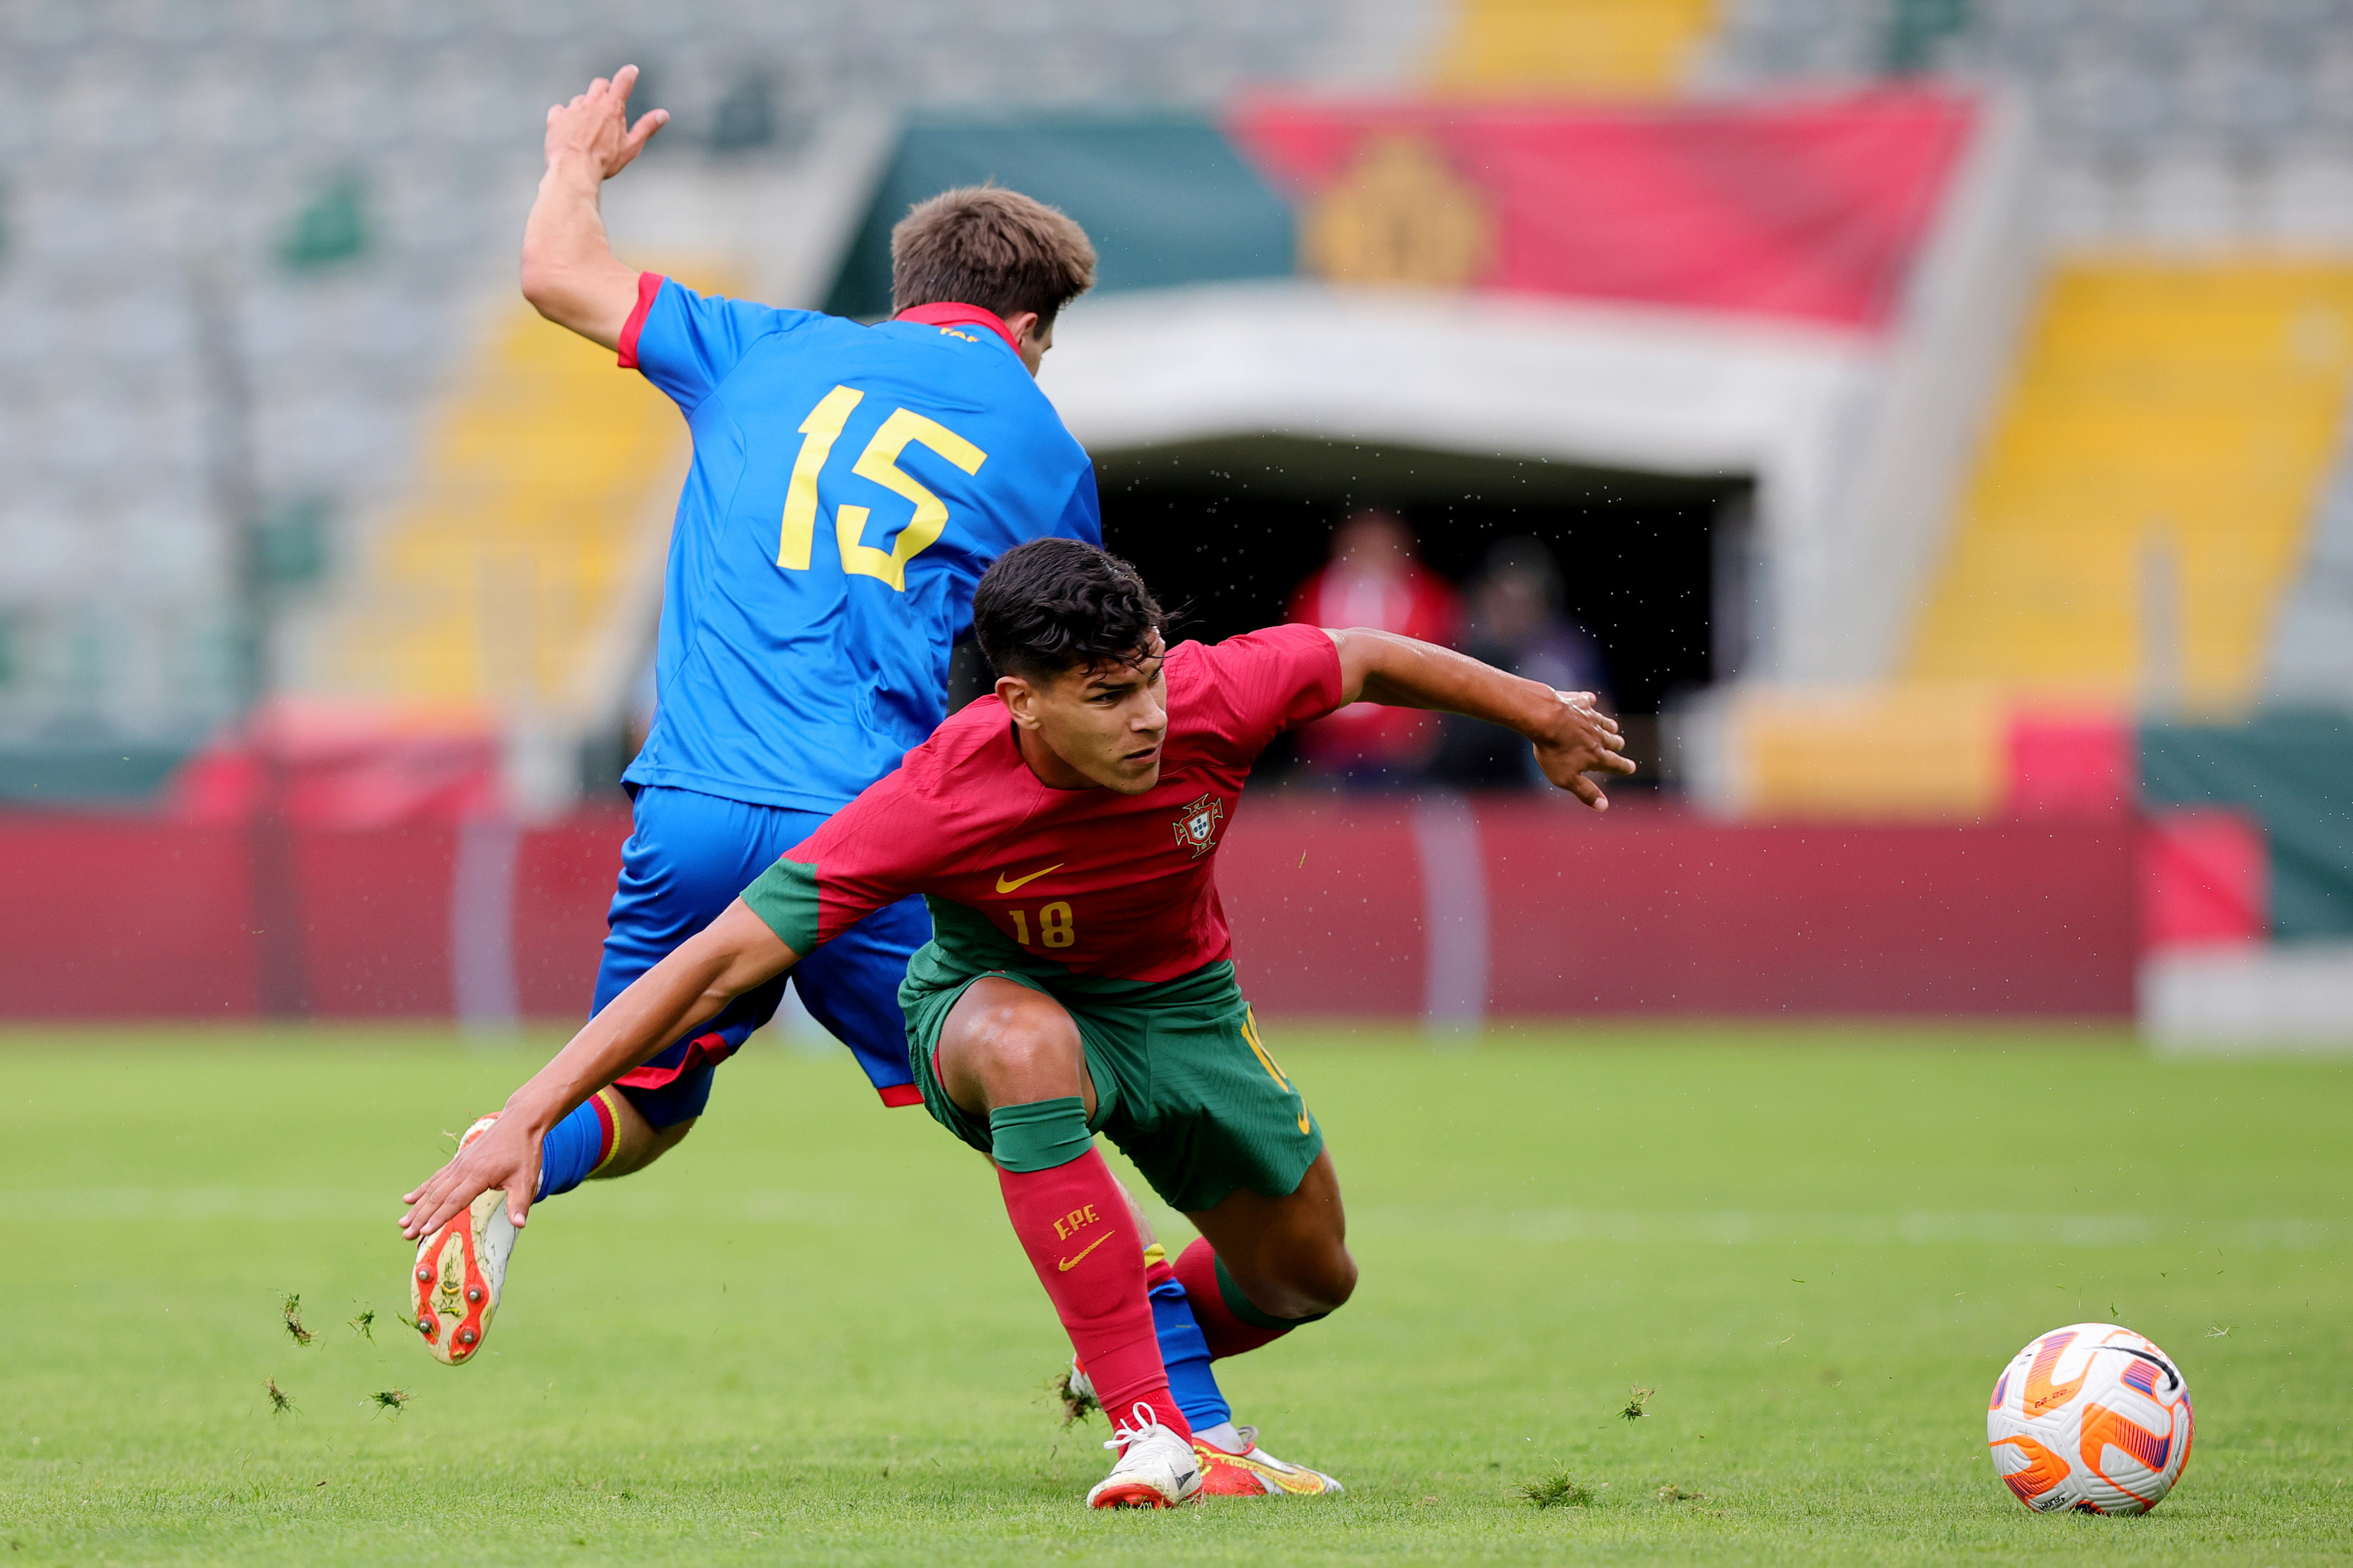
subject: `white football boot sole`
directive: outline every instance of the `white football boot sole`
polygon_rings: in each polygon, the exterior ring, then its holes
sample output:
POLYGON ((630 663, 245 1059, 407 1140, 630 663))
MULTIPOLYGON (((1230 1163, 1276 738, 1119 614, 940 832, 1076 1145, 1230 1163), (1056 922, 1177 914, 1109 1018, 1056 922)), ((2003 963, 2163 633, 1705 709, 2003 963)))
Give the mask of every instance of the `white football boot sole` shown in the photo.
MULTIPOLYGON (((412 1319, 431 1355, 448 1365, 462 1364, 479 1351, 499 1302, 516 1234, 501 1189, 483 1192, 463 1211, 420 1242, 411 1279, 412 1319)), ((482 1134, 496 1119, 492 1116, 478 1120, 459 1140, 460 1150, 482 1134)))

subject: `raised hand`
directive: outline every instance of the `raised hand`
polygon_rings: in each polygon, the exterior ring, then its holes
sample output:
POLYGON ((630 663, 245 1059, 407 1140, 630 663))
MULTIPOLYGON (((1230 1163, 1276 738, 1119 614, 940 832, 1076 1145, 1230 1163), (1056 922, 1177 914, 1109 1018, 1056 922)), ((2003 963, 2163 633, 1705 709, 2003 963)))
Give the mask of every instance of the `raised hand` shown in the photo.
POLYGON ((1636 772, 1636 763, 1622 754, 1625 743, 1616 721, 1598 710, 1592 692, 1557 691, 1560 706, 1548 732, 1533 740, 1537 763, 1547 779, 1595 809, 1608 809, 1608 800, 1600 786, 1585 774, 1594 772, 1630 774, 1636 772))
POLYGON ((537 1188, 541 1162, 541 1137, 533 1133, 523 1118, 507 1112, 419 1187, 404 1195, 402 1201, 411 1205, 398 1224, 403 1236, 414 1241, 430 1234, 465 1209, 485 1191, 503 1190, 510 1219, 519 1228, 523 1226, 537 1188))
POLYGON ((546 169, 525 228, 520 277, 524 296, 546 318, 612 350, 637 302, 640 276, 613 255, 598 209, 602 184, 628 164, 669 118, 667 110, 651 110, 629 126, 627 100, 638 79, 638 68, 626 65, 609 79, 598 78, 585 92, 548 111, 545 132, 546 169))
POLYGON ((631 163, 670 116, 666 110, 650 110, 631 125, 628 119, 628 100, 640 72, 636 65, 625 65, 611 79, 598 78, 566 104, 552 106, 547 114, 544 152, 551 169, 564 163, 578 163, 601 181, 610 178, 631 163))

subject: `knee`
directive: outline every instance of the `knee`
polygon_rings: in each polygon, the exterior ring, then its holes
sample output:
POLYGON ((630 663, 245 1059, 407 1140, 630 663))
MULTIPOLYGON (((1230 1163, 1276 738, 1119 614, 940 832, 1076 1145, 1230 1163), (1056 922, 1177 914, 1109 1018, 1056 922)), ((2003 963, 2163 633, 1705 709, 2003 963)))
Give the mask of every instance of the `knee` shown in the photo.
POLYGON ((1298 1288, 1313 1304, 1298 1315, 1324 1315, 1340 1309, 1352 1296, 1358 1279, 1357 1266, 1345 1247, 1335 1242, 1312 1258, 1298 1288))
POLYGON ((1278 1276, 1261 1287, 1269 1300, 1259 1300, 1259 1291, 1250 1291, 1254 1303, 1272 1316, 1293 1319, 1319 1318, 1336 1310, 1351 1298, 1358 1278, 1357 1267, 1344 1245, 1335 1241, 1298 1251, 1285 1259, 1278 1276))
POLYGON ((942 1042, 940 1063, 944 1082, 957 1103, 971 1111, 1071 1095, 1082 1097, 1092 1115, 1093 1095, 1087 1078, 1080 1037, 1068 1014, 1050 999, 1008 982, 992 985, 976 984, 953 1014, 942 1042))
POLYGON ((1009 1076, 1025 1078, 1070 1067, 1078 1059, 1078 1041, 1066 1018, 1017 1004, 992 1005, 974 1018, 965 1044, 973 1066, 993 1078, 1009 1076))

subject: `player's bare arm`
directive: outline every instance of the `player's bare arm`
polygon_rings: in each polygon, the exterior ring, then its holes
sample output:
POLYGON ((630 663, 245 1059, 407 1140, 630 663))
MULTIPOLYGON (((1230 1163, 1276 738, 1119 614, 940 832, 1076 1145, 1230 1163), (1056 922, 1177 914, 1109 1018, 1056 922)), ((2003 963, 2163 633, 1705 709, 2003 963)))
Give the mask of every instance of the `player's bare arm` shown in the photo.
POLYGON ((798 957, 740 899, 706 927, 644 973, 585 1026, 555 1057, 511 1097, 495 1124, 404 1200, 411 1206, 399 1224, 403 1235, 413 1239, 431 1233, 487 1190, 504 1190, 510 1218, 522 1226, 538 1184, 542 1143, 549 1129, 589 1098, 746 992, 789 969, 798 957))
POLYGON ((636 303, 638 273, 613 256, 598 207, 602 184, 631 163, 670 117, 658 108, 629 123, 627 103, 639 69, 628 64, 609 79, 597 78, 584 93, 548 110, 545 137, 546 169, 528 219, 522 254, 522 287, 524 296, 545 318, 613 350, 636 303))
POLYGON ((1624 740, 1615 721, 1597 710, 1593 693, 1563 691, 1498 669, 1450 649, 1377 629, 1325 629, 1337 647, 1343 675, 1343 700, 1456 713, 1509 728, 1531 742, 1546 779, 1597 810, 1608 809, 1607 796, 1588 773, 1633 773, 1637 765, 1623 754, 1624 740))

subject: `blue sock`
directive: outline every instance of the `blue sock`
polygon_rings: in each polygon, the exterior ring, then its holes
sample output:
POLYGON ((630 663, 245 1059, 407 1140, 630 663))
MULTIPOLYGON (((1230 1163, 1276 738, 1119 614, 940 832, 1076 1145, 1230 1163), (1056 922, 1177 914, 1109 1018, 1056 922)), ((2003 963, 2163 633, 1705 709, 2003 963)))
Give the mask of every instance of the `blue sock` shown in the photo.
POLYGON ((576 1108, 546 1134, 542 1149, 543 1165, 536 1198, 543 1198, 573 1190, 607 1162, 614 1151, 617 1131, 614 1110, 607 1097, 617 1093, 608 1088, 576 1108))
POLYGON ((1230 1409, 1212 1373, 1209 1349, 1192 1311, 1186 1291, 1156 1246, 1147 1251, 1147 1282, 1155 1331, 1171 1394, 1188 1423, 1197 1432, 1216 1427, 1231 1420, 1230 1409))

